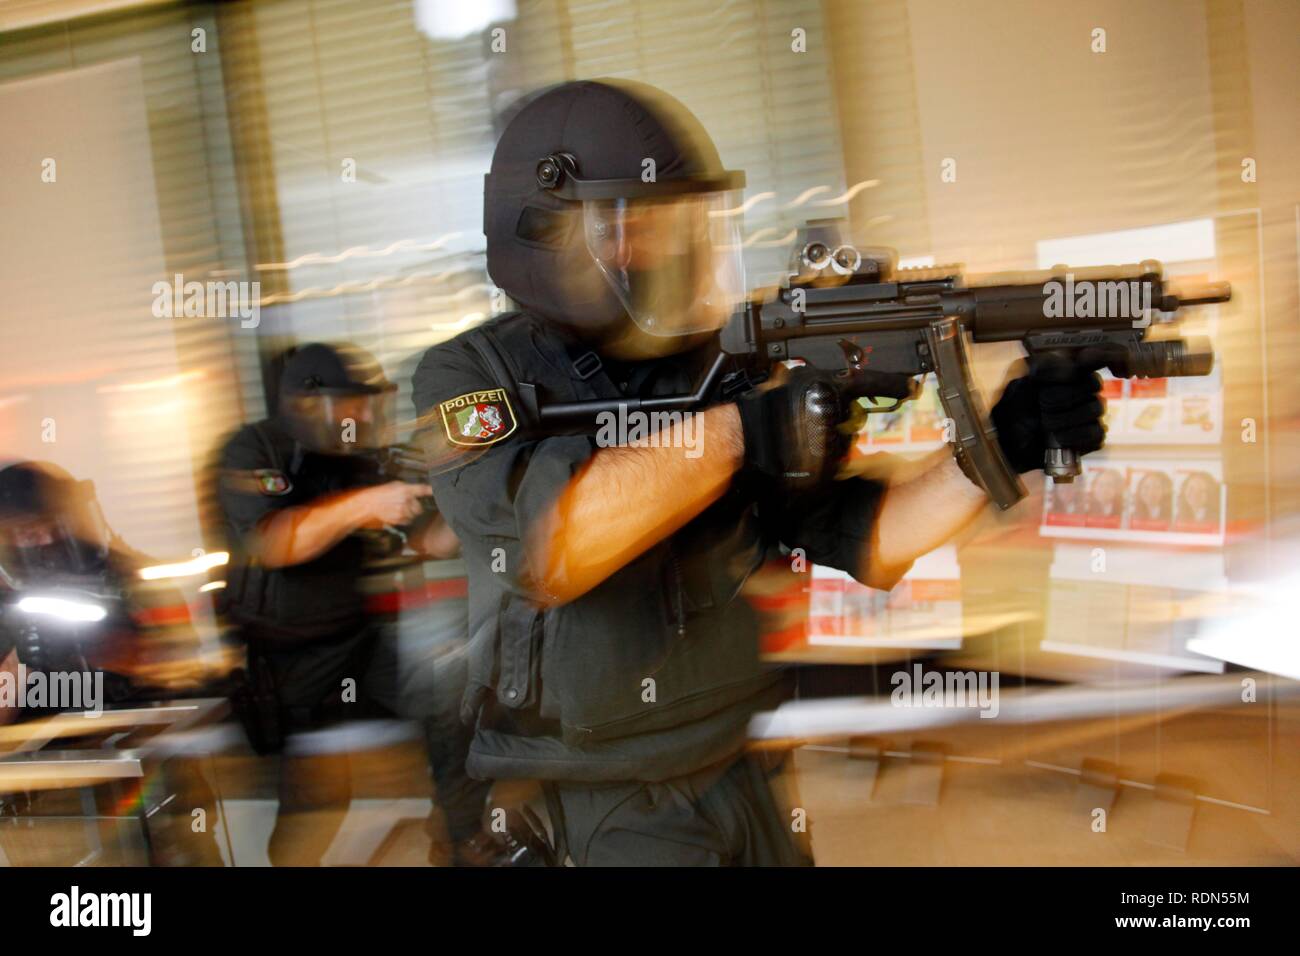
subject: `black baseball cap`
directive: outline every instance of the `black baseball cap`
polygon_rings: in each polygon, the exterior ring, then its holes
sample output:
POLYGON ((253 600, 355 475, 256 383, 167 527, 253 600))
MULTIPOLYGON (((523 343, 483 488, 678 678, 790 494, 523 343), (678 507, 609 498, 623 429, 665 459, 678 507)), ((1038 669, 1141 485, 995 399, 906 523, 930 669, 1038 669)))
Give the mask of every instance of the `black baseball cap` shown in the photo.
POLYGON ((298 395, 322 394, 327 395, 354 395, 377 394, 392 390, 396 387, 386 379, 381 365, 370 353, 350 345, 335 345, 313 343, 294 348, 286 355, 280 381, 280 393, 298 395))

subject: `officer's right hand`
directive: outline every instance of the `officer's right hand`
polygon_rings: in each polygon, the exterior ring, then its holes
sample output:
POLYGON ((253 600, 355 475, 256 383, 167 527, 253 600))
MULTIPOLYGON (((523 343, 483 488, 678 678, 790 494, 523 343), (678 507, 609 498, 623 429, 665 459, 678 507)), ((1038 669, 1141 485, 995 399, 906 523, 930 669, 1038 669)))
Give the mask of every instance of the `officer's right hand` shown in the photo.
POLYGON ((384 526, 400 527, 410 522, 422 512, 421 497, 431 496, 434 490, 427 484, 410 484, 399 481, 394 481, 365 489, 362 493, 367 522, 372 522, 384 526))
POLYGON ((736 403, 740 417, 744 440, 744 469, 774 480, 789 491, 809 491, 833 479, 848 449, 851 428, 842 427, 848 416, 850 403, 828 374, 812 367, 804 366, 791 369, 781 368, 773 380, 741 396, 736 403))

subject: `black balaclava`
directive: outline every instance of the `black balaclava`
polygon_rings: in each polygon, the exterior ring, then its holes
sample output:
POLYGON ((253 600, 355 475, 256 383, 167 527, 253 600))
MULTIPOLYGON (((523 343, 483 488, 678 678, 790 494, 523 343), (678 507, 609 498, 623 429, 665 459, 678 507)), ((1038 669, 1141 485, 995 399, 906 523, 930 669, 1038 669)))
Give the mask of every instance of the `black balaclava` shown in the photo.
POLYGON ((28 461, 14 464, 0 470, 0 562, 8 572, 22 578, 47 574, 79 574, 96 573, 104 567, 108 552, 106 541, 86 540, 87 535, 98 523, 98 505, 91 482, 79 482, 67 471, 49 462, 28 461), (38 521, 46 525, 52 540, 40 545, 19 545, 12 537, 13 526, 38 521))
POLYGON ((567 153, 577 158, 584 179, 634 179, 642 176, 644 160, 653 159, 658 182, 719 173, 723 169, 717 150, 701 124, 681 103, 659 90, 641 83, 605 80, 568 82, 534 95, 509 122, 498 143, 485 183, 484 214, 488 271, 493 281, 524 309, 565 326, 585 340, 597 342, 622 332, 629 322, 623 306, 599 272, 585 245, 580 204, 560 198, 538 184, 538 162, 550 154, 567 153))

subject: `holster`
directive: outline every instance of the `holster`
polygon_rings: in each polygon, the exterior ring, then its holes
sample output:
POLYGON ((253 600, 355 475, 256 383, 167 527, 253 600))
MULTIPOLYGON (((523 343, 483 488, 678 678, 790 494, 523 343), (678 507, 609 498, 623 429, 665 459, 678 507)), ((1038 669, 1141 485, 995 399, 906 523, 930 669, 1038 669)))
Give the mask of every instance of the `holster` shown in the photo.
POLYGON ((279 698, 271 669, 264 656, 254 644, 248 644, 247 649, 247 668, 239 672, 232 702, 235 711, 246 732, 250 745, 257 754, 264 755, 279 753, 284 748, 285 730, 279 698))

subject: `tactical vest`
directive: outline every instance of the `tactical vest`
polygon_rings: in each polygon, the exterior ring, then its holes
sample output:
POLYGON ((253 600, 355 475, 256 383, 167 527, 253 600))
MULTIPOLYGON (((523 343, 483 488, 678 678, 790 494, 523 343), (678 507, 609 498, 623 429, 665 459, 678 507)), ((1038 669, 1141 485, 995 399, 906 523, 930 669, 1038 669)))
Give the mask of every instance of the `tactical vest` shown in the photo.
MULTIPOLYGON (((217 593, 222 598, 217 608, 250 635, 287 646, 354 630, 364 622, 365 608, 357 585, 363 558, 363 545, 351 536, 313 560, 299 565, 268 568, 249 558, 239 541, 230 540, 231 562, 223 571, 229 584, 217 593)), ((302 504, 312 499, 312 492, 300 486, 305 476, 304 454, 299 446, 265 421, 250 426, 266 453, 270 468, 287 476, 292 489, 289 503, 302 504)))
MULTIPOLYGON (((737 593, 764 558, 765 544, 753 501, 734 489, 670 539, 660 542, 586 594, 565 605, 544 609, 502 586, 496 574, 470 574, 471 638, 470 680, 465 700, 465 718, 485 717, 471 762, 490 774, 582 779, 633 778, 645 762, 662 764, 676 734, 703 755, 711 742, 698 740, 701 726, 726 711, 742 710, 779 679, 780 674, 759 664, 757 616, 737 593), (502 723, 561 738, 562 744, 531 748, 496 732, 502 723), (625 766, 596 773, 584 759, 608 741, 625 766), (638 739, 654 752, 637 753, 638 739)), ((541 402, 620 397, 621 393, 593 353, 576 350, 536 318, 516 312, 463 335, 499 385, 510 391, 524 442, 543 437, 530 409, 529 384, 541 402)), ((689 367, 655 378, 646 394, 668 394, 691 386, 689 367)), ((743 714, 723 723, 732 737, 743 714)))

